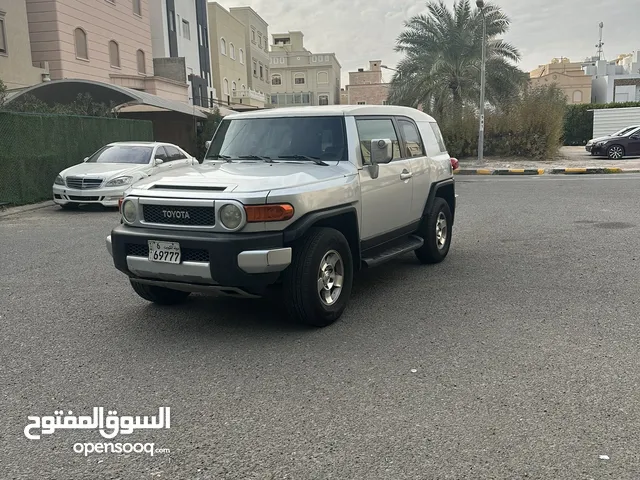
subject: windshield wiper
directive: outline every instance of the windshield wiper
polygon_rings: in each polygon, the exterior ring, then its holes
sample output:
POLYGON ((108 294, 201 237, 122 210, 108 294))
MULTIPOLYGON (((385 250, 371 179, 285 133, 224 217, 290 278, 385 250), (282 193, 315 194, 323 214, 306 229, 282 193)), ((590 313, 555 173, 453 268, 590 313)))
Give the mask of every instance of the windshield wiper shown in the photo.
POLYGON ((236 158, 243 159, 262 160, 268 163, 272 163, 274 161, 269 157, 254 155, 241 155, 243 156, 239 156, 236 158))
POLYGON ((231 162, 231 157, 226 155, 219 154, 215 154, 215 155, 208 156, 204 159, 222 159, 228 162, 231 162))
POLYGON ((328 164, 323 161, 319 158, 305 155, 286 155, 284 156, 278 156, 279 159, 286 159, 305 160, 312 161, 318 165, 324 166, 328 166, 328 164))

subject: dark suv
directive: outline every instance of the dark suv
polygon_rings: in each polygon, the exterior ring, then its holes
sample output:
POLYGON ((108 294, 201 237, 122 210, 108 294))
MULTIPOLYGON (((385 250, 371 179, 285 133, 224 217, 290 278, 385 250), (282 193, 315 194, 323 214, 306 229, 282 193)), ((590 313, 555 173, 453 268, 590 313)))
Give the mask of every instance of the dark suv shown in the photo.
POLYGON ((613 136, 596 139, 591 147, 591 155, 606 156, 611 159, 617 160, 627 156, 640 155, 640 126, 627 132, 620 136, 613 136))

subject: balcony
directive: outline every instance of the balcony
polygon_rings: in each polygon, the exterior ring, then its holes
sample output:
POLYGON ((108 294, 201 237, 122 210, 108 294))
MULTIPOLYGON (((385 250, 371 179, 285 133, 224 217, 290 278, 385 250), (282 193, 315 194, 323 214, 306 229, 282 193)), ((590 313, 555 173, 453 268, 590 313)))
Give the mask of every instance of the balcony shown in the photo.
POLYGON ((232 102, 237 104, 238 103, 245 104, 258 107, 263 107, 269 103, 269 97, 266 95, 250 89, 244 90, 236 90, 232 91, 231 98, 232 102))
POLYGON ((280 93, 271 95, 271 104, 273 107, 294 106, 305 106, 314 105, 313 100, 314 96, 312 92, 297 92, 295 93, 280 93))

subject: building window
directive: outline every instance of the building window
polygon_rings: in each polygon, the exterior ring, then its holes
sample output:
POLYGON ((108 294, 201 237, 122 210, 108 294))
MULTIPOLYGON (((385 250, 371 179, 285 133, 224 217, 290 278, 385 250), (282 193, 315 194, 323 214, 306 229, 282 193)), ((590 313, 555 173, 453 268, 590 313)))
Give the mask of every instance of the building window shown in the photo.
POLYGON ((359 101, 358 100, 357 105, 366 105, 366 102, 364 101, 359 101))
POLYGON ((259 78, 262 80, 264 80, 264 68, 262 64, 260 64, 259 69, 260 73, 259 78))
POLYGON ((237 85, 235 81, 233 82, 232 83, 232 92, 235 93, 237 89, 237 85))
POLYGON ((252 62, 253 72, 253 76, 256 77, 257 77, 257 62, 255 61, 252 62))
POLYGON ((5 25, 5 14, 4 12, 0 12, 0 54, 4 54, 6 55, 8 53, 6 36, 5 25))
POLYGON ((146 74, 146 68, 145 55, 143 51, 138 49, 137 54, 137 65, 138 73, 142 74, 146 74))
POLYGON ((583 99, 583 96, 582 91, 578 90, 575 90, 573 94, 573 103, 581 103, 583 99))
POLYGON ((182 22, 182 29, 183 37, 187 39, 188 40, 190 40, 190 27, 189 22, 183 19, 182 22))
POLYGON ((141 16, 142 16, 141 1, 142 0, 132 0, 133 2, 133 10, 134 14, 141 16))
POLYGON ((318 100, 318 104, 321 105, 328 105, 329 103, 329 99, 328 95, 319 95, 318 100))
POLYGON ((317 80, 318 84, 328 84, 329 82, 328 77, 328 73, 324 71, 320 71, 322 72, 318 72, 317 76, 317 80))
POLYGON ((220 41, 220 48, 221 54, 226 56, 227 54, 227 47, 226 40, 223 38, 221 38, 220 41))
POLYGON ((225 95, 229 95, 229 83, 228 79, 224 78, 223 83, 223 94, 225 95))
POLYGON ((241 47, 239 50, 239 59, 241 64, 244 64, 245 62, 244 50, 241 47))
POLYGON ((114 67, 120 68, 120 63, 119 48, 118 44, 114 41, 113 40, 109 42, 109 52, 110 64, 113 68, 114 67))
POLYGON ((76 53, 76 57, 80 59, 88 60, 88 53, 87 36, 84 30, 80 28, 76 28, 74 32, 75 43, 76 53))
POLYGON ((229 55, 231 59, 235 60, 236 58, 235 51, 235 47, 233 43, 230 43, 229 46, 229 55))
POLYGON ((297 85, 301 85, 305 84, 305 74, 303 73, 295 73, 294 76, 294 84, 297 85))
POLYGON ((281 85, 282 83, 282 78, 280 74, 273 74, 271 78, 271 84, 274 85, 281 85))
POLYGON ((258 44, 261 49, 262 47, 262 34, 260 33, 258 33, 258 44))
POLYGON ((252 43, 256 43, 256 33, 255 29, 252 29, 251 35, 251 39, 252 43))

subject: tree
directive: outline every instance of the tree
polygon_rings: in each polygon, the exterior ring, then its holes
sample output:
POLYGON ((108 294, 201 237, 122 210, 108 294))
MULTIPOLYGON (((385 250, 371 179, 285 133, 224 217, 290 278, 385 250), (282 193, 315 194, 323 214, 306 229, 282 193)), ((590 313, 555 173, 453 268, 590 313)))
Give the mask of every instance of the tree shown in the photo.
POLYGON ((204 159, 206 152, 206 141, 210 141, 223 118, 218 108, 215 108, 213 113, 207 113, 207 119, 199 123, 197 130, 196 146, 197 150, 196 155, 197 159, 204 159))
MULTIPOLYGON (((421 106, 425 110, 437 116, 453 109, 458 117, 464 106, 477 105, 480 97, 480 78, 482 51, 482 14, 478 9, 472 8, 469 0, 460 0, 454 3, 453 10, 449 11, 443 0, 427 2, 428 15, 416 15, 405 23, 405 29, 397 39, 396 51, 403 53, 405 57, 400 63, 391 83, 390 103, 416 107, 421 106)), ((497 106, 519 94, 528 76, 514 65, 521 58, 518 50, 512 45, 498 38, 508 30, 509 20, 497 5, 487 4, 484 9, 487 25, 486 99, 490 104, 497 106)))
POLYGON ((2 80, 0 78, 0 108, 2 108, 5 102, 7 94, 7 90, 6 86, 2 80))

